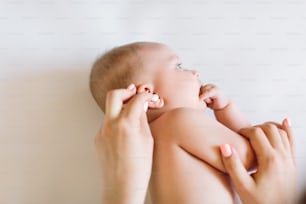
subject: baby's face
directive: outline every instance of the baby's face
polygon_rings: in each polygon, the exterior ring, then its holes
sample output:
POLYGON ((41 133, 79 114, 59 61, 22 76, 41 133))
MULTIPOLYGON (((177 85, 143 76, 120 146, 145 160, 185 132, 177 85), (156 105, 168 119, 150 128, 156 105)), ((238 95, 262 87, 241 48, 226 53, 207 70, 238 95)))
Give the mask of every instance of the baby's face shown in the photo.
POLYGON ((199 73, 196 71, 183 68, 182 67, 180 60, 176 54, 173 51, 163 44, 152 43, 144 47, 141 53, 141 58, 142 56, 144 66, 147 71, 153 86, 153 92, 157 93, 165 102, 165 106, 172 108, 182 107, 199 108, 205 108, 205 103, 199 100, 199 95, 201 84, 202 84, 199 78, 199 73))

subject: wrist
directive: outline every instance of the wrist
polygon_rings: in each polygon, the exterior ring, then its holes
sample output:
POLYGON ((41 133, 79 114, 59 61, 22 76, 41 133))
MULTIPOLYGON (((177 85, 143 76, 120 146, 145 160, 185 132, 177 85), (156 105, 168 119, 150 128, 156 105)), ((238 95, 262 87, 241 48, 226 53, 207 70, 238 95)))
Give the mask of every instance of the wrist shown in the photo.
POLYGON ((218 109, 214 109, 215 112, 223 111, 229 108, 232 104, 231 100, 228 100, 227 104, 223 106, 223 107, 218 109))
POLYGON ((145 185, 137 185, 137 181, 133 182, 121 181, 120 182, 116 182, 116 184, 107 185, 105 182, 104 187, 104 188, 102 192, 102 203, 105 204, 144 204, 145 199, 148 187, 148 183, 145 185))
POLYGON ((118 185, 113 188, 105 189, 103 190, 102 199, 102 203, 105 204, 144 204, 145 199, 147 191, 147 188, 139 189, 134 189, 124 185, 118 185))

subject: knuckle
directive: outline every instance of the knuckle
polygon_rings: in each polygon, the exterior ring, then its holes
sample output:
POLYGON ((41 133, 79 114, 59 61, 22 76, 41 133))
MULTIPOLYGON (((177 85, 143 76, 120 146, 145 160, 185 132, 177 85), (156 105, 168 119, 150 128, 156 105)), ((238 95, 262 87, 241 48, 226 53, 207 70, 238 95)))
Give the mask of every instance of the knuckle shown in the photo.
POLYGON ((118 129, 127 130, 130 128, 131 128, 131 122, 129 117, 122 117, 118 119, 117 126, 116 128, 118 129))
POLYGON ((113 98, 117 95, 117 91, 115 90, 109 90, 106 95, 107 98, 113 98))
POLYGON ((273 124, 269 123, 265 123, 264 126, 265 128, 271 130, 276 128, 277 127, 273 124))
POLYGON ((275 151, 271 151, 267 157, 268 163, 272 166, 277 166, 279 162, 279 156, 275 151))
POLYGON ((262 129, 259 127, 255 127, 250 130, 253 135, 258 135, 262 133, 262 129))
POLYGON ((234 158, 234 156, 230 156, 232 157, 226 158, 225 166, 227 171, 230 172, 235 173, 237 170, 237 158, 234 158))
POLYGON ((225 158, 224 163, 225 168, 227 172, 233 171, 233 168, 234 166, 231 158, 225 158))
POLYGON ((280 152, 280 156, 282 161, 287 162, 289 160, 289 156, 288 152, 284 151, 286 150, 281 150, 280 152))
POLYGON ((287 135, 286 131, 285 131, 281 129, 279 129, 279 131, 281 135, 281 136, 286 137, 287 137, 287 135))
POLYGON ((270 127, 270 123, 267 122, 263 124, 263 127, 266 128, 270 127))

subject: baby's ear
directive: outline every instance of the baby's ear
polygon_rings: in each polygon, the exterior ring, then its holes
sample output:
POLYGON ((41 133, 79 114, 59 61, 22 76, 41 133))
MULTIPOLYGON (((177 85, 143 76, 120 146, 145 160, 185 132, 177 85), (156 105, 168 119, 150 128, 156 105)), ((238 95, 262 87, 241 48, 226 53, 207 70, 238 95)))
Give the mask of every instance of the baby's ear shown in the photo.
POLYGON ((138 86, 137 87, 137 93, 141 93, 145 92, 153 94, 152 97, 152 98, 149 102, 149 108, 152 109, 158 109, 163 107, 164 105, 164 101, 158 94, 154 92, 153 85, 147 84, 142 84, 138 86))
POLYGON ((140 84, 142 85, 138 85, 137 88, 137 93, 144 93, 142 92, 152 93, 153 95, 153 85, 147 84, 140 84))

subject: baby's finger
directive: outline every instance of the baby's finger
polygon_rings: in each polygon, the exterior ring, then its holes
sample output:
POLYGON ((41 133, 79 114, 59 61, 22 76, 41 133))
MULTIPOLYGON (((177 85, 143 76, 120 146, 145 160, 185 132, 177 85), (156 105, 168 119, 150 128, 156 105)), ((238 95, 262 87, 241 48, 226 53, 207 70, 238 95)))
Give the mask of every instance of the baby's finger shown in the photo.
POLYGON ((216 87, 214 84, 205 84, 204 86, 203 84, 201 88, 208 89, 210 89, 216 87))
POLYGON ((204 84, 206 85, 202 85, 201 88, 205 89, 209 89, 215 86, 212 84, 204 84))
POLYGON ((204 100, 205 103, 210 104, 212 102, 211 98, 208 98, 204 100))
POLYGON ((200 93, 203 94, 207 92, 208 92, 214 88, 212 85, 208 84, 207 85, 201 86, 200 89, 200 93))
POLYGON ((209 89, 211 90, 208 90, 204 92, 200 95, 200 100, 206 100, 206 99, 215 97, 217 94, 217 90, 213 89, 209 89))
POLYGON ((136 90, 135 86, 130 85, 129 88, 130 89, 118 89, 112 90, 108 92, 106 97, 105 112, 105 119, 110 120, 114 119, 114 118, 118 117, 122 109, 123 103, 125 101, 129 99, 134 95, 136 94, 136 90))

